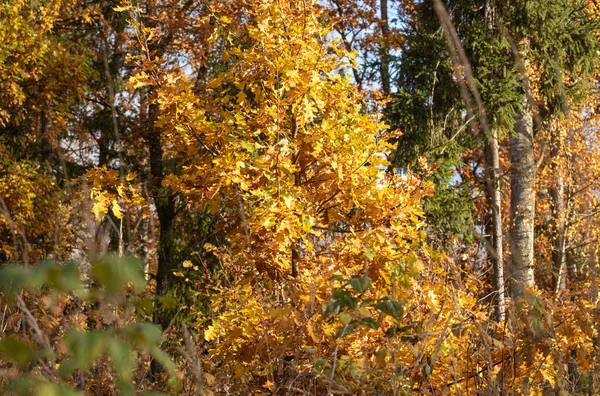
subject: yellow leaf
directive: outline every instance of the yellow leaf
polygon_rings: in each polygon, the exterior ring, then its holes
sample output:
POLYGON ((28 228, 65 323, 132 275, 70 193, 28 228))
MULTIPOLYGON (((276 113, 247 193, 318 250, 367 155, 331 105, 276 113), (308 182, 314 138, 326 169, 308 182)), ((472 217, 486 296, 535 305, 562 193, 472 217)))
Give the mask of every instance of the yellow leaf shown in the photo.
POLYGON ((269 228, 275 225, 276 223, 274 218, 272 217, 268 217, 264 220, 263 225, 265 228, 269 228))
POLYGON ((270 381, 267 380, 263 386, 263 387, 267 389, 272 390, 274 389, 274 384, 270 381))
POLYGON ((97 195, 94 198, 94 202, 92 210, 95 216, 96 220, 100 220, 105 215, 107 211, 108 205, 107 199, 104 193, 97 195))
POLYGON ((307 216, 303 218, 302 229, 306 232, 310 232, 315 223, 315 219, 311 216, 307 216))
POLYGON ((116 218, 121 219, 123 218, 122 209, 118 203, 116 199, 115 198, 112 202, 112 211, 116 218))
POLYGON ((218 334, 214 325, 209 325, 207 329, 206 329, 204 333, 204 337, 206 341, 210 341, 215 340, 218 334))
POLYGON ((127 11, 133 8, 134 7, 128 6, 115 6, 117 7, 113 7, 113 10, 117 12, 122 12, 127 11))
POLYGON ((294 198, 290 196, 286 196, 285 198, 284 196, 284 201, 287 208, 291 208, 294 200, 294 198))
POLYGON ((204 373, 205 381, 206 379, 206 384, 209 386, 213 386, 215 382, 215 377, 212 375, 208 373, 204 373))
POLYGON ((339 314, 339 318, 342 324, 347 326, 351 319, 351 315, 350 314, 346 312, 343 312, 339 314))

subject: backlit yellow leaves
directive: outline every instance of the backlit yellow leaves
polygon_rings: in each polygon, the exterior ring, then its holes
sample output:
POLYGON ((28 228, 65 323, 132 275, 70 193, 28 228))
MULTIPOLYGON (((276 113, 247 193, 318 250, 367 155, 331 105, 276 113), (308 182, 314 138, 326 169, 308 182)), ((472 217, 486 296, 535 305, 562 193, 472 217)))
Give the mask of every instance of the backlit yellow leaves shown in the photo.
POLYGON ((87 180, 90 186, 90 197, 92 201, 92 210, 96 219, 100 220, 107 214, 109 209, 117 219, 122 219, 127 207, 141 208, 145 210, 145 200, 142 196, 139 188, 133 184, 134 175, 130 174, 123 178, 120 177, 118 172, 114 170, 109 170, 105 167, 100 168, 96 168, 87 173, 87 180))
POLYGON ((152 84, 152 79, 150 75, 149 75, 144 71, 141 72, 131 77, 128 82, 128 85, 131 90, 134 90, 148 86, 152 84))

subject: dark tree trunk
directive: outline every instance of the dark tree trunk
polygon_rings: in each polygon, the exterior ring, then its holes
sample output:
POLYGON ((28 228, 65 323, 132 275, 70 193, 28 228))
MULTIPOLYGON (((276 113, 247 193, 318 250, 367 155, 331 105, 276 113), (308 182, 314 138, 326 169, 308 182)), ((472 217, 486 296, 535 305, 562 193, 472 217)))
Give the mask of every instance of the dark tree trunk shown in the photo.
MULTIPOLYGON (((174 234, 175 206, 174 197, 170 190, 161 186, 164 177, 163 162, 163 153, 161 141, 160 131, 154 129, 148 140, 150 155, 150 161, 153 189, 152 195, 153 195, 159 222, 160 232, 158 246, 158 267, 156 277, 156 297, 158 298, 170 289, 173 283, 173 277, 172 273, 176 266, 174 243, 174 234)), ((162 326, 163 330, 167 328, 172 318, 171 314, 157 306, 154 319, 156 323, 162 326)))
POLYGON ((382 89, 385 94, 389 95, 391 91, 391 86, 389 66, 390 65, 389 44, 390 44, 389 35, 388 4, 388 0, 380 0, 381 16, 381 33, 382 35, 380 49, 380 72, 382 84, 382 89))
MULTIPOLYGON (((168 329, 174 316, 173 311, 161 307, 159 302, 161 297, 173 287, 174 283, 173 271, 175 270, 177 263, 175 256, 175 238, 174 231, 176 213, 174 196, 169 189, 162 186, 164 175, 163 153, 160 130, 155 128, 154 124, 158 114, 157 105, 150 105, 148 125, 150 132, 147 139, 149 149, 152 193, 158 217, 160 232, 158 244, 158 266, 156 276, 155 305, 153 321, 160 326, 164 331, 168 329)), ((161 367, 156 360, 152 360, 151 372, 155 376, 161 371, 161 367)))

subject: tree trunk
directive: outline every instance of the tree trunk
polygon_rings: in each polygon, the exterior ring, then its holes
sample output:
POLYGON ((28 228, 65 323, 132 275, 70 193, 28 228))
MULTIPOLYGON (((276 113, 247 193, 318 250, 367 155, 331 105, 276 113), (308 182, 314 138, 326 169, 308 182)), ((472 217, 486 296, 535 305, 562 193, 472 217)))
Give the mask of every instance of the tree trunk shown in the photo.
POLYGON ((500 179, 501 177, 501 170, 499 156, 499 148, 497 131, 494 130, 490 141, 486 142, 484 149, 484 153, 486 158, 487 178, 487 190, 488 200, 491 210, 492 221, 491 234, 491 245, 493 249, 489 254, 492 260, 494 272, 493 277, 493 285, 496 296, 495 315, 497 320, 501 322, 505 320, 505 294, 503 240, 502 203, 500 179))
POLYGON ((558 159, 558 155, 560 148, 560 142, 553 136, 553 147, 551 151, 552 169, 552 174, 556 176, 555 186, 549 189, 551 200, 551 226, 553 274, 553 287, 555 292, 566 289, 567 265, 565 243, 565 211, 564 188, 564 179, 559 165, 554 162, 558 159))
MULTIPOLYGON (((494 251, 490 253, 494 271, 493 278, 493 286, 496 293, 496 297, 495 316, 497 321, 502 322, 505 320, 505 281, 504 276, 503 231, 501 184, 501 176, 502 172, 500 162, 499 154, 498 131, 492 128, 490 136, 486 136, 486 140, 484 148, 484 154, 487 172, 487 188, 488 202, 490 206, 492 218, 491 237, 491 245, 494 251)), ((485 17, 488 34, 492 34, 494 30, 495 17, 496 11, 494 1, 486 1, 485 12, 485 17)))
POLYGON ((512 297, 516 298, 524 294, 525 288, 535 286, 533 261, 534 255, 535 182, 536 166, 534 154, 533 121, 527 99, 523 99, 523 108, 516 116, 514 131, 510 139, 511 186, 510 229, 511 262, 510 269, 510 289, 512 297))
MULTIPOLYGON (((156 290, 155 294, 157 298, 162 296, 174 286, 174 277, 172 273, 176 268, 177 264, 175 258, 175 245, 174 228, 175 212, 174 201, 167 189, 159 189, 155 198, 155 203, 159 219, 160 231, 158 247, 158 267, 156 277, 156 290)), ((155 311, 155 316, 154 321, 161 326, 163 330, 167 329, 173 317, 173 313, 169 310, 158 307, 155 311)))
MULTIPOLYGON (((175 222, 175 204, 174 197, 169 189, 161 186, 164 176, 163 154, 160 130, 153 127, 158 113, 156 105, 150 105, 148 125, 150 133, 147 138, 150 156, 150 164, 152 180, 151 185, 151 192, 154 198, 155 205, 158 216, 160 232, 157 249, 158 257, 158 266, 157 270, 153 320, 157 324, 165 331, 169 326, 173 318, 173 311, 160 307, 159 298, 174 286, 173 272, 176 267, 174 226, 175 222)), ((151 361, 151 374, 156 378, 163 368, 155 359, 151 361)))
POLYGON ((46 113, 43 109, 40 113, 40 123, 41 145, 41 160, 49 165, 50 160, 52 152, 52 144, 48 136, 48 127, 49 121, 46 113))
MULTIPOLYGON (((503 227, 501 213, 500 169, 499 150, 497 131, 492 131, 488 124, 483 104, 468 59, 444 5, 441 0, 434 0, 433 6, 442 26, 453 64, 457 70, 461 67, 465 74, 454 72, 457 80, 461 95, 465 103, 468 118, 477 117, 478 122, 473 124, 473 131, 481 129, 484 133, 484 155, 486 174, 486 192, 492 213, 491 246, 488 246, 488 253, 492 258, 494 270, 494 287, 498 301, 495 309, 496 317, 499 321, 505 320, 505 287, 503 261, 503 227)), ((488 25, 488 30, 492 33, 494 26, 495 7, 492 1, 486 2, 485 14, 488 25)))
POLYGON ((158 246, 158 267, 156 276, 155 307, 154 321, 161 326, 165 330, 168 326, 172 318, 172 313, 166 311, 158 306, 158 298, 171 288, 173 284, 173 277, 172 273, 176 267, 174 237, 175 205, 174 198, 169 189, 162 187, 162 182, 164 178, 163 161, 163 154, 160 131, 153 127, 153 122, 156 118, 155 112, 151 108, 150 115, 152 131, 148 138, 148 142, 150 155, 150 164, 152 179, 152 192, 158 216, 160 232, 158 246))
POLYGON ((597 259, 597 251, 596 246, 597 246, 595 242, 589 244, 588 250, 588 254, 587 261, 589 268, 590 279, 590 283, 589 298, 593 300, 597 298, 598 293, 598 289, 596 285, 597 276, 598 272, 597 259))
POLYGON ((389 47, 389 33, 388 6, 388 0, 380 0, 381 16, 381 31, 382 35, 380 49, 380 72, 382 84, 382 89, 385 94, 389 95, 391 91, 391 85, 389 67, 390 62, 389 47))
MULTIPOLYGON (((552 246, 553 278, 553 290, 557 292, 566 288, 567 271, 566 244, 566 220, 565 187, 563 168, 561 165, 561 156, 563 145, 563 137, 561 136, 560 129, 557 128, 552 131, 550 139, 551 148, 550 153, 550 161, 551 173, 556 177, 554 186, 549 188, 551 200, 551 222, 550 226, 552 246)), ((568 99, 562 97, 562 111, 567 118, 569 114, 568 99)), ((560 79, 559 83, 562 88, 562 79, 560 79)))

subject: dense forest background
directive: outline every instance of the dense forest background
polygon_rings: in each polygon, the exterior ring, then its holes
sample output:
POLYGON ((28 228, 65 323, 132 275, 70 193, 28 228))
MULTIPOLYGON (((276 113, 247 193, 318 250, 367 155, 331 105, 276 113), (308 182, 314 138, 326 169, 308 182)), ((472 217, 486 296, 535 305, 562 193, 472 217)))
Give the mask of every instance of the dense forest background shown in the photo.
POLYGON ((19 395, 123 394, 276 395, 444 395, 600 395, 600 231, 600 136, 599 115, 600 5, 593 0, 3 0, 0 9, 0 392, 19 395))

